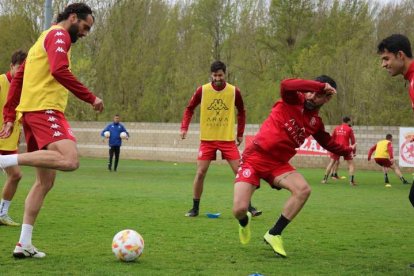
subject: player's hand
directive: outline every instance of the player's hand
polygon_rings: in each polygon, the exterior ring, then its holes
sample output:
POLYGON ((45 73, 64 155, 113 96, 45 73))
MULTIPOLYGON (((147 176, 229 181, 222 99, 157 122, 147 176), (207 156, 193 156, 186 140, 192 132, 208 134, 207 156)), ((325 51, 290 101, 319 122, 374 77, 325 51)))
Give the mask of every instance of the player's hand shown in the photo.
POLYGON ((352 150, 353 151, 356 149, 357 143, 356 143, 352 145, 350 145, 350 147, 352 150))
POLYGON ((93 109, 98 112, 102 112, 104 108, 104 105, 102 99, 101 99, 98 97, 97 96, 93 104, 93 109))
POLYGON ((181 130, 181 131, 180 135, 181 139, 186 139, 187 133, 187 131, 185 130, 181 130))
POLYGON ((329 83, 325 83, 325 86, 323 90, 325 94, 329 95, 333 95, 337 93, 335 88, 332 87, 329 83))
POLYGON ((240 146, 240 145, 243 141, 243 137, 237 137, 237 141, 236 145, 239 146, 240 146))
POLYGON ((7 123, 3 125, 2 129, 0 131, 0 138, 3 139, 8 138, 11 134, 13 130, 14 124, 13 122, 7 122, 7 123))

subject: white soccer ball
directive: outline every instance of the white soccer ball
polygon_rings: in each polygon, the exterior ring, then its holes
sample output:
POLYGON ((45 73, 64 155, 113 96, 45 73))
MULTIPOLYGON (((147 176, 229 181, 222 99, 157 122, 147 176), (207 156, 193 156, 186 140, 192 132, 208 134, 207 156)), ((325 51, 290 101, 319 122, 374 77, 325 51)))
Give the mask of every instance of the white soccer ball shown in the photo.
POLYGON ((127 262, 133 261, 139 257, 143 253, 144 247, 144 240, 140 234, 133 230, 127 229, 119 232, 114 236, 112 244, 112 250, 115 255, 119 260, 127 262))
POLYGON ((110 131, 105 131, 104 133, 104 137, 109 138, 110 136, 110 131))
POLYGON ((127 138, 128 136, 126 132, 121 132, 120 134, 120 138, 123 139, 127 138))

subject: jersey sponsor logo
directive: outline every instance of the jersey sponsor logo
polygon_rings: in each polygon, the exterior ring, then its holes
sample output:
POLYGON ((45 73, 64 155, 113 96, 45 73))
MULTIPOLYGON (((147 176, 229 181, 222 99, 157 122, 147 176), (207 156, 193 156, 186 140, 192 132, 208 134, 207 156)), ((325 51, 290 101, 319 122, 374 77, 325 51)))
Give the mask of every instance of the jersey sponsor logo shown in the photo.
POLYGON ((207 109, 210 110, 214 110, 216 111, 216 115, 219 115, 221 110, 227 110, 229 109, 225 104, 222 99, 214 99, 213 101, 207 109))
POLYGON ((297 147, 298 147, 303 144, 303 143, 305 139, 305 128, 298 125, 295 119, 289 119, 284 125, 286 131, 290 138, 295 142, 297 147))
POLYGON ((75 137, 73 130, 70 128, 68 128, 68 134, 72 136, 73 137, 75 137))
POLYGON ((62 36, 65 34, 63 32, 59 31, 57 31, 54 36, 62 36))
POLYGON ((62 47, 58 47, 55 52, 66 53, 66 52, 62 47))
POLYGON ((57 39, 55 43, 56 44, 65 44, 64 40, 60 39, 57 39))
POLYGON ((203 153, 201 150, 200 150, 198 154, 199 157, 202 157, 203 153))

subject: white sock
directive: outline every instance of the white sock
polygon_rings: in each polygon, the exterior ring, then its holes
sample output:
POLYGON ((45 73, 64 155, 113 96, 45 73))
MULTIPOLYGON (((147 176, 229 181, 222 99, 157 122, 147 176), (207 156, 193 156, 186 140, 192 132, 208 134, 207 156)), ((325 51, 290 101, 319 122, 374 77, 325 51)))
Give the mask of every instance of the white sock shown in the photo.
POLYGON ((0 158, 0 166, 2 169, 7 168, 9 167, 18 165, 17 156, 17 154, 13 154, 9 155, 1 155, 0 158))
POLYGON ((8 214, 8 210, 11 203, 12 202, 7 200, 1 199, 0 204, 0 216, 6 215, 8 214))
POLYGON ((20 236, 19 243, 23 246, 31 245, 32 243, 32 236, 33 226, 28 224, 22 224, 21 234, 20 236))

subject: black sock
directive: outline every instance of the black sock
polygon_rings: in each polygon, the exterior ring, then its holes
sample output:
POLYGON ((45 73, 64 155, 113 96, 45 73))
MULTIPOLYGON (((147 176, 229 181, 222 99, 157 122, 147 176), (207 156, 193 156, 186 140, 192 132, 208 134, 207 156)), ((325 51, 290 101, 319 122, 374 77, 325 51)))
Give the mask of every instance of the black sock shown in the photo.
POLYGON ((239 224, 243 227, 245 227, 248 223, 248 217, 246 214, 244 218, 239 220, 239 224))
POLYGON ((193 209, 195 210, 199 210, 200 199, 193 199, 193 209))
POLYGON ((325 181, 328 179, 328 175, 324 175, 323 181, 324 179, 325 181))
POLYGON ((401 178, 400 176, 400 180, 404 183, 408 183, 406 179, 402 176, 401 178))
POLYGON ((409 195, 409 199, 413 207, 414 207, 414 183, 411 187, 409 195))
POLYGON ((290 222, 287 218, 283 216, 283 213, 272 228, 269 231, 269 233, 272 235, 281 235, 281 234, 284 229, 290 222))
POLYGON ((331 173, 331 177, 334 177, 334 173, 331 173))
POLYGON ((387 173, 385 175, 385 183, 389 183, 389 181, 387 173))
POLYGON ((333 175, 336 177, 338 177, 338 174, 336 173, 333 175))
POLYGON ((351 175, 350 177, 350 181, 353 182, 354 182, 354 175, 351 175))

